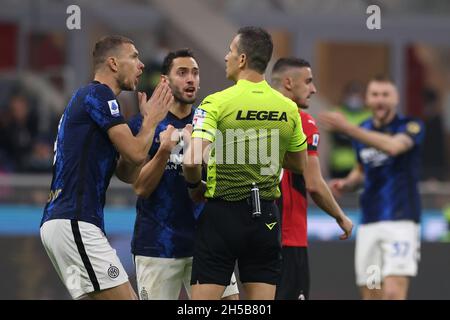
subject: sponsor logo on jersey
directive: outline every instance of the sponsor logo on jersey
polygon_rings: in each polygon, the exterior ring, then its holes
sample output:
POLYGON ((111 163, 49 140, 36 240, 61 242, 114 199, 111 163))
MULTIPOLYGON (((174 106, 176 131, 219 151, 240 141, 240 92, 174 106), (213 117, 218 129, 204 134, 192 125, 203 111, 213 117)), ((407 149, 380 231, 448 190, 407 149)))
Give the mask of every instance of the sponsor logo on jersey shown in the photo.
POLYGON ((389 156, 383 152, 378 150, 374 148, 364 148, 359 153, 363 163, 368 164, 369 164, 374 167, 377 167, 383 165, 389 158, 389 156))
POLYGON ((109 108, 112 116, 118 116, 120 113, 119 107, 117 102, 114 98, 114 100, 109 100, 108 103, 109 108))
POLYGON ((272 111, 265 111, 249 110, 247 111, 239 110, 236 117, 236 120, 257 120, 278 121, 283 121, 287 122, 287 116, 286 112, 272 111))

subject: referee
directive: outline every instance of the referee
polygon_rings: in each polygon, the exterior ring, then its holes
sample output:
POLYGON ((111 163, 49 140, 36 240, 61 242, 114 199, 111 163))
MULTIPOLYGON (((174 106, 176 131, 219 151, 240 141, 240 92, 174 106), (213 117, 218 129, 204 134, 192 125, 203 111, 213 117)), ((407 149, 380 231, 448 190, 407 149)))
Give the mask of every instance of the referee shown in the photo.
POLYGON ((192 299, 219 299, 232 274, 237 260, 240 279, 244 286, 247 299, 274 299, 276 285, 280 275, 281 251, 279 228, 279 215, 274 200, 280 197, 278 186, 282 166, 301 175, 306 163, 306 138, 302 130, 301 120, 296 105, 268 85, 263 76, 272 54, 273 46, 271 37, 264 29, 253 27, 245 27, 240 29, 230 44, 229 52, 225 57, 227 78, 235 82, 234 86, 206 97, 197 109, 193 119, 194 129, 185 154, 183 170, 191 196, 194 200, 208 199, 200 219, 195 241, 192 276, 192 299), (201 180, 202 158, 208 166, 206 189, 201 180))

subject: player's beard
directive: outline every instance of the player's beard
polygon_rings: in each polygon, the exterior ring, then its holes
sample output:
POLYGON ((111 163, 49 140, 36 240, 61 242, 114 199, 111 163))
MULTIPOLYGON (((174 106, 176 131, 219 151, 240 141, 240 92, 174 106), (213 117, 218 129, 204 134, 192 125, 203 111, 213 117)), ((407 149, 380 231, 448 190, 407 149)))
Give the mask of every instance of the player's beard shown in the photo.
POLYGON ((119 74, 117 81, 118 81, 119 87, 122 91, 133 91, 135 90, 135 86, 133 82, 127 82, 127 78, 126 77, 119 74))
POLYGON ((181 104, 192 104, 194 103, 196 99, 196 95, 194 95, 191 99, 185 98, 184 99, 182 92, 176 88, 170 86, 172 90, 172 93, 174 97, 175 101, 179 102, 181 104))

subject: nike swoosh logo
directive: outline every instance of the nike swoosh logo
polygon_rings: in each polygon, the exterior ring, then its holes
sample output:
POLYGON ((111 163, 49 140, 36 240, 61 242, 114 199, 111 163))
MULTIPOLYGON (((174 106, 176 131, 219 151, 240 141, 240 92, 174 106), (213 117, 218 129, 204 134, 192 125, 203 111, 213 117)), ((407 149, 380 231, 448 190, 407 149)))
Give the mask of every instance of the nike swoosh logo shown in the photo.
POLYGON ((272 223, 267 224, 266 222, 266 226, 267 226, 269 230, 272 230, 274 226, 275 226, 277 222, 272 222, 274 223, 272 223))

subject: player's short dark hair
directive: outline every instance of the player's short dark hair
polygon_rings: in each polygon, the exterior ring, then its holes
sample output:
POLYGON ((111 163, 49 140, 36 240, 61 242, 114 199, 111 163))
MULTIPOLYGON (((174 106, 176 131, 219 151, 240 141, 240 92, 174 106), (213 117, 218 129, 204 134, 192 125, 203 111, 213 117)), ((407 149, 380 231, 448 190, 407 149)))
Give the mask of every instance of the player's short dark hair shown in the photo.
POLYGON ((370 79, 368 83, 375 82, 385 82, 390 83, 394 85, 395 85, 395 83, 392 78, 388 75, 384 74, 377 74, 370 79))
POLYGON ((277 60, 273 67, 272 72, 273 73, 280 73, 290 68, 301 68, 308 67, 310 68, 311 66, 309 62, 303 59, 294 57, 285 57, 277 60))
POLYGON ((161 74, 165 75, 169 74, 173 65, 173 60, 180 57, 190 57, 194 59, 195 59, 195 57, 192 51, 188 48, 182 48, 182 49, 171 51, 165 56, 161 69, 161 74))
POLYGON ((111 52, 116 50, 122 45, 127 43, 134 44, 132 40, 123 36, 117 35, 113 35, 111 36, 107 36, 103 37, 96 42, 93 52, 93 60, 94 70, 98 69, 98 66, 105 62, 111 52))
POLYGON ((267 31, 258 27, 248 26, 239 29, 237 33, 240 37, 239 36, 238 49, 238 53, 240 54, 244 53, 246 55, 248 63, 248 68, 256 71, 262 74, 264 73, 271 58, 273 50, 273 44, 271 36, 267 31))

